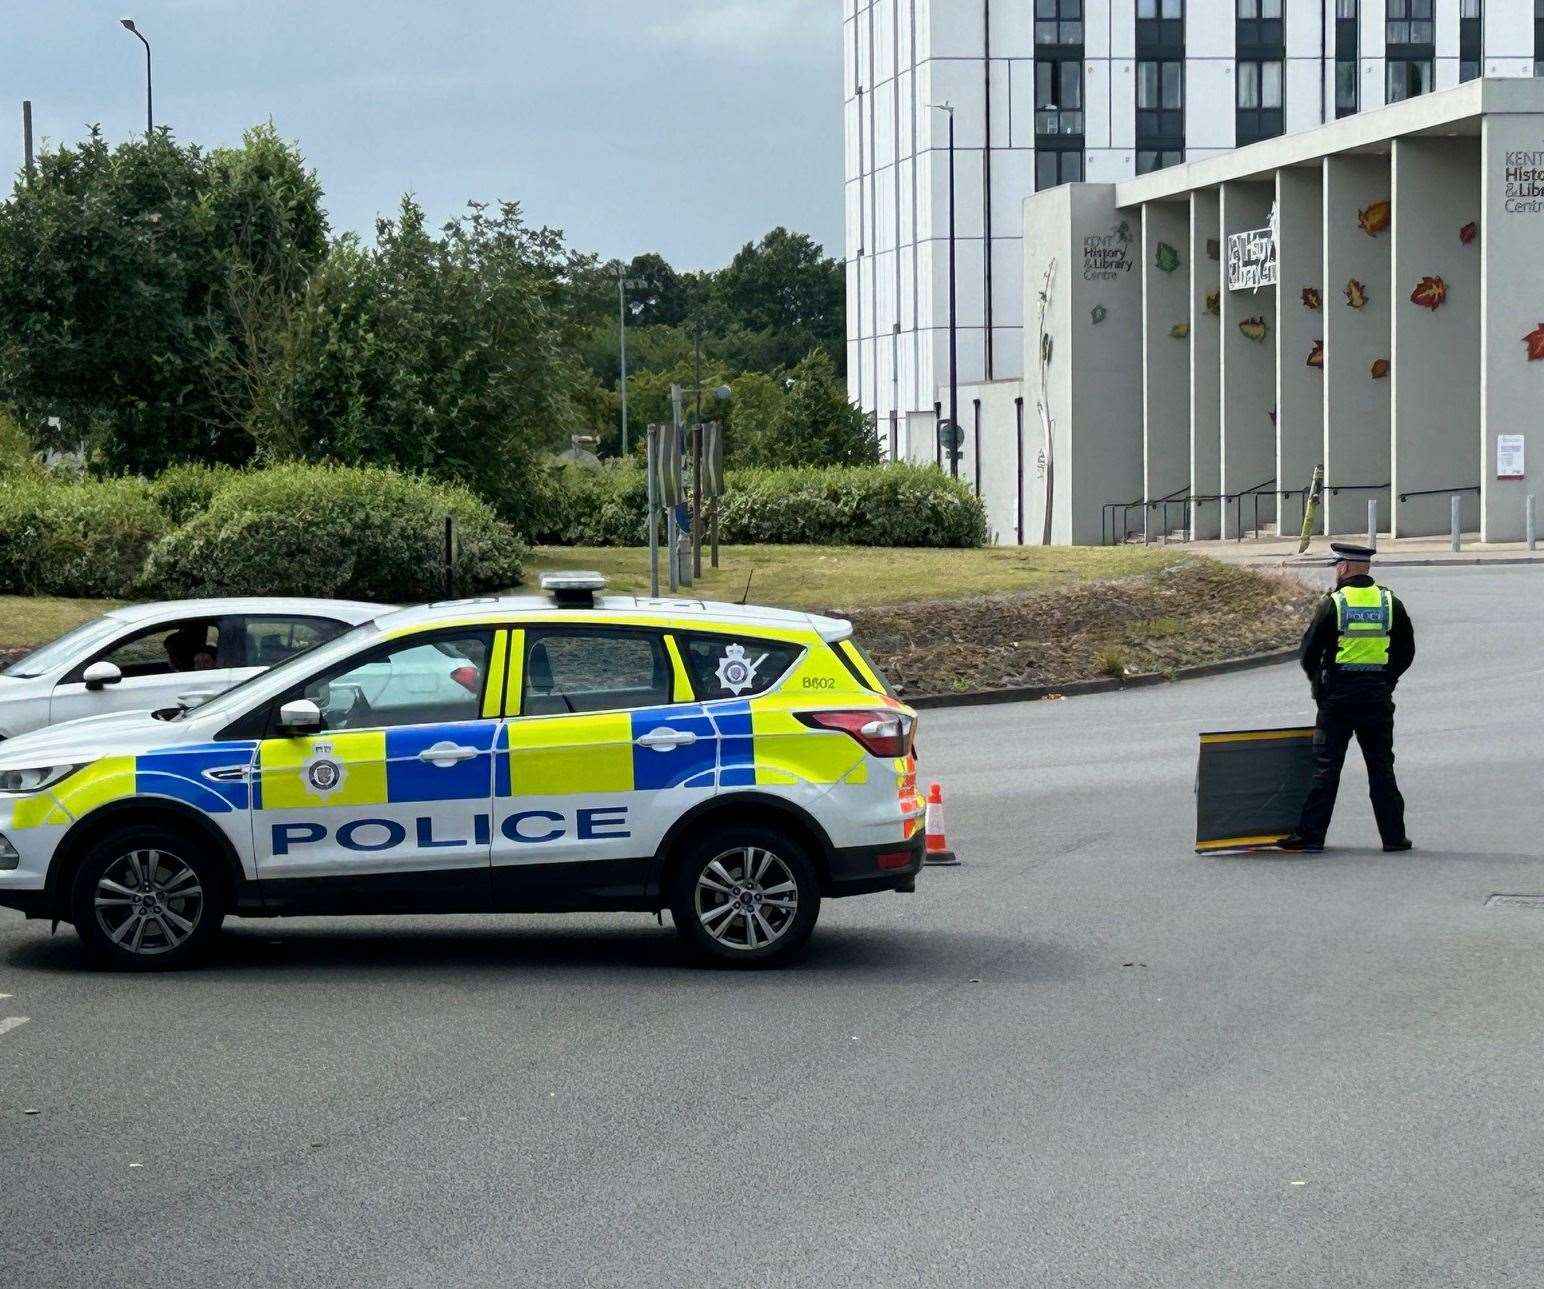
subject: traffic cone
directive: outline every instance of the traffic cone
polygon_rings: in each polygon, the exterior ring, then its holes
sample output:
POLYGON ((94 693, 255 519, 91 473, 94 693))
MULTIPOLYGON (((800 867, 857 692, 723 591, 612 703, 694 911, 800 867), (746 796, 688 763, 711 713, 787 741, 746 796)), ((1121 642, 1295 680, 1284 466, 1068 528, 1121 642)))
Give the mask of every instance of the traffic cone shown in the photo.
POLYGON ((930 784, 925 811, 925 850, 924 863, 929 866, 953 866, 962 863, 948 847, 945 836, 941 785, 935 782, 930 784))

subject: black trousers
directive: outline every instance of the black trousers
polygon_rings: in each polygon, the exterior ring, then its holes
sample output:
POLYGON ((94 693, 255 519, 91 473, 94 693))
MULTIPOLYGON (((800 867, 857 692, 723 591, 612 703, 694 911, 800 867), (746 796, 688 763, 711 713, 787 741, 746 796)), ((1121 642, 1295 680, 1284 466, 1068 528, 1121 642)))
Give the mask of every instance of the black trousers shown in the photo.
POLYGON ((1391 690, 1381 685, 1361 691, 1332 693, 1320 699, 1314 737, 1315 774, 1303 809, 1297 833, 1311 843, 1323 844, 1334 809, 1344 760, 1352 736, 1356 736, 1367 768, 1370 797, 1382 841, 1386 844, 1405 840, 1404 803, 1395 779, 1393 741, 1395 709, 1391 690))

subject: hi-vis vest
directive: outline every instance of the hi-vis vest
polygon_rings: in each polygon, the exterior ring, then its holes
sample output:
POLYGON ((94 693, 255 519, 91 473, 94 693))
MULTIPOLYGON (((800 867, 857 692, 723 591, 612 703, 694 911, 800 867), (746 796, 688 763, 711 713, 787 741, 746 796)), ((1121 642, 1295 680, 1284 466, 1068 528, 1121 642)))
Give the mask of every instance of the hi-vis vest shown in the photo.
POLYGON ((1387 668, 1393 613, 1393 596, 1387 589, 1375 585, 1366 587, 1342 587, 1331 594, 1336 608, 1336 622, 1339 635, 1336 664, 1339 669, 1347 671, 1383 671, 1387 668))

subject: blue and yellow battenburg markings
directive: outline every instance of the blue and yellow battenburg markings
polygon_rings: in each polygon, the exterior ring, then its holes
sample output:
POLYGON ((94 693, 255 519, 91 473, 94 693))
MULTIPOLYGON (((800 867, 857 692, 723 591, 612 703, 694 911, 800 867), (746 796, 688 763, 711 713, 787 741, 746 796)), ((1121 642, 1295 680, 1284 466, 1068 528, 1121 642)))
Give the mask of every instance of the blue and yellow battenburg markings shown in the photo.
POLYGON ((258 744, 247 740, 169 748, 137 756, 103 757, 58 784, 51 792, 17 799, 12 806, 12 827, 19 829, 43 826, 62 826, 111 801, 138 796, 156 796, 181 801, 211 815, 247 810, 250 803, 245 771, 258 744))

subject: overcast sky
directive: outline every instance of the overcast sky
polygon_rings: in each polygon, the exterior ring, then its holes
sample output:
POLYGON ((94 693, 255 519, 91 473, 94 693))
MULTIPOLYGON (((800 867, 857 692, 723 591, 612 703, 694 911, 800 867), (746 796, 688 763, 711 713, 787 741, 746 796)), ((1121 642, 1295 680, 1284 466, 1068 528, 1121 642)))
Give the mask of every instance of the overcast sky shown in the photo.
POLYGON ((0 163, 13 173, 23 164, 19 101, 32 100, 35 136, 50 143, 76 141, 93 121, 115 142, 144 127, 144 49, 117 19, 133 16, 154 47, 155 122, 204 145, 236 142, 245 127, 271 118, 319 172, 335 229, 367 231, 411 189, 436 223, 456 213, 469 198, 520 200, 530 222, 563 228, 571 244, 609 257, 656 249, 679 268, 717 267, 743 243, 779 224, 811 233, 833 256, 842 254, 840 7, 835 0, 238 0, 0 0, 0 163))

